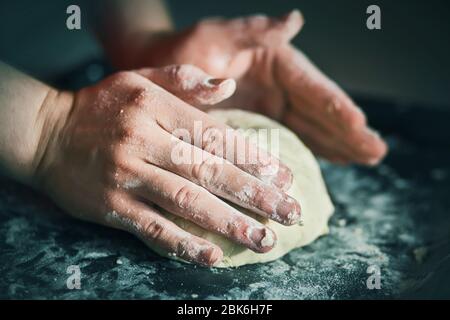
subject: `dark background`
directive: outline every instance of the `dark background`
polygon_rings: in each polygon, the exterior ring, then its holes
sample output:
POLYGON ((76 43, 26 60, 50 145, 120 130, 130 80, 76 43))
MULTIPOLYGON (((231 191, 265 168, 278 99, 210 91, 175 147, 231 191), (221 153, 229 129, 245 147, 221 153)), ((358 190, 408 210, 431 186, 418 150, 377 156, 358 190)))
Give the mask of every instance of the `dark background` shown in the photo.
MULTIPOLYGON (((449 36, 450 24, 450 5, 448 1, 428 0, 408 1, 404 0, 386 1, 344 0, 337 1, 323 0, 313 0, 205 1, 168 1, 175 22, 178 28, 187 26, 204 17, 213 15, 231 17, 245 14, 260 13, 279 15, 297 7, 303 12, 306 23, 300 35, 295 39, 295 43, 322 69, 344 87, 354 93, 431 105, 445 105, 450 107, 450 42, 449 36), (380 5, 382 14, 382 29, 373 31, 366 29, 366 7, 371 4, 380 5)), ((101 50, 89 30, 87 22, 83 17, 83 1, 50 0, 40 1, 23 0, 9 1, 1 0, 0 5, 0 58, 29 73, 44 80, 54 77, 74 68, 91 59, 102 56, 101 50), (69 4, 80 4, 82 12, 82 31, 70 31, 65 28, 66 9, 69 4)))

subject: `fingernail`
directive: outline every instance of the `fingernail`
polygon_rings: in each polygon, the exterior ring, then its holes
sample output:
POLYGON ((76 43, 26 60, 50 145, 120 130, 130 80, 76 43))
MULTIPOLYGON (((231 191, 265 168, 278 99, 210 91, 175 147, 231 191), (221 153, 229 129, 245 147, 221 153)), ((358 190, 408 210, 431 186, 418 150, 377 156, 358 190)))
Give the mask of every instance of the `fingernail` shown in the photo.
POLYGON ((277 204, 276 210, 276 214, 278 215, 280 222, 286 225, 292 225, 296 223, 300 220, 301 212, 301 208, 298 202, 294 199, 287 195, 285 195, 284 199, 277 204))
POLYGON ((271 182, 274 185, 284 191, 286 191, 291 187, 293 180, 293 175, 290 169, 284 165, 280 163, 278 170, 276 174, 273 178, 271 182))
POLYGON ((261 228, 249 226, 246 231, 246 235, 248 239, 252 241, 254 245, 254 250, 258 252, 263 253, 270 251, 275 245, 277 239, 275 233, 271 230, 267 228, 261 228))
POLYGON ((368 165, 375 165, 379 163, 386 155, 388 150, 388 146, 382 139, 377 132, 367 127, 365 131, 366 135, 366 142, 361 145, 361 149, 366 154, 367 160, 368 165))
POLYGON ((221 78, 210 78, 206 81, 207 83, 208 84, 214 86, 219 86, 223 83, 229 79, 221 78))

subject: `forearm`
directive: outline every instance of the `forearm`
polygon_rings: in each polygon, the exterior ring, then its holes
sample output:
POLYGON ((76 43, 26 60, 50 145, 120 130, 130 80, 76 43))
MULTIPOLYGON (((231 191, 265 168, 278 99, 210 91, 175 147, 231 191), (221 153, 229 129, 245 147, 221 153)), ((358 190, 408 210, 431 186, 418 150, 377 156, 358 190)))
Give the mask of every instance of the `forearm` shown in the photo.
POLYGON ((167 9, 163 1, 159 0, 109 0, 105 1, 95 1, 92 8, 92 12, 90 16, 91 23, 97 36, 105 49, 106 53, 115 65, 121 68, 130 68, 133 61, 137 60, 136 55, 143 51, 143 48, 148 46, 151 41, 157 41, 161 36, 173 31, 173 26, 167 9))
POLYGON ((62 113, 67 111, 70 106, 71 95, 67 93, 62 93, 24 74, 5 64, 0 61, 0 172, 27 184, 33 184, 33 179, 37 169, 41 164, 45 156, 46 146, 51 142, 53 129, 57 125, 62 113), (61 103, 63 99, 67 103, 61 103))

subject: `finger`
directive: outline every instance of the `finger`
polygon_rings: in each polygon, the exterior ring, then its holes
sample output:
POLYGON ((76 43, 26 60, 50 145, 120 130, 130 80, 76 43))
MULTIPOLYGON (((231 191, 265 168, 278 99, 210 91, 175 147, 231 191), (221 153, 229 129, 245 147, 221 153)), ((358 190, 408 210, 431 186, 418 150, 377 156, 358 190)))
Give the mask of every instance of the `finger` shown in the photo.
POLYGON ((284 35, 285 39, 283 39, 287 42, 291 41, 300 31, 304 24, 304 20, 303 16, 299 10, 295 9, 290 12, 281 18, 283 22, 281 27, 282 31, 280 32, 284 35))
POLYGON ((297 104, 297 108, 294 108, 286 117, 300 118, 303 122, 307 122, 302 126, 312 126, 315 131, 323 132, 328 137, 328 141, 334 141, 343 153, 346 153, 349 157, 348 161, 355 161, 364 164, 372 165, 378 163, 385 155, 387 151, 387 145, 375 131, 366 126, 359 126, 344 130, 332 122, 312 111, 314 109, 305 104, 304 100, 299 99, 295 103, 302 103, 301 105, 297 104))
POLYGON ((387 154, 387 145, 375 131, 366 126, 352 128, 348 130, 342 130, 334 124, 306 111, 312 108, 306 108, 305 107, 294 109, 292 116, 301 119, 304 123, 304 127, 311 126, 314 131, 323 132, 323 134, 327 136, 330 141, 332 140, 341 151, 348 156, 347 162, 356 162, 368 165, 375 165, 387 154))
POLYGON ((366 119, 363 113, 343 91, 333 82, 326 77, 300 52, 289 46, 281 50, 277 57, 276 75, 279 80, 286 89, 290 101, 294 110, 303 118, 308 118, 337 137, 342 137, 343 145, 350 149, 357 149, 357 153, 362 152, 366 159, 365 164, 376 164, 386 155, 387 147, 381 138, 373 131, 367 127, 366 119))
POLYGON ((256 45, 275 46, 287 43, 298 33, 303 25, 304 21, 300 11, 294 10, 280 18, 270 17, 263 15, 256 15, 235 19, 228 22, 232 33, 237 39, 242 47, 245 48, 252 47, 256 45))
POLYGON ((288 93, 288 98, 293 110, 300 115, 314 120, 318 122, 324 127, 334 132, 338 132, 344 134, 352 131, 356 131, 361 129, 367 127, 366 118, 363 112, 355 105, 353 111, 345 113, 350 109, 347 107, 354 103, 350 102, 344 105, 348 106, 343 108, 338 99, 331 100, 325 108, 315 106, 311 105, 310 99, 300 92, 296 91, 293 91, 288 93))
POLYGON ((343 164, 348 162, 348 157, 331 141, 330 137, 317 127, 315 127, 308 122, 299 117, 291 111, 285 113, 282 121, 290 128, 299 135, 301 139, 311 150, 316 155, 322 157, 332 162, 343 164))
POLYGON ((314 136, 311 136, 305 133, 300 133, 299 131, 299 135, 303 143, 308 146, 313 153, 315 155, 335 164, 342 165, 348 165, 350 161, 348 159, 341 156, 335 152, 329 150, 322 145, 318 144, 314 136))
POLYGON ((300 116, 292 111, 286 113, 284 120, 288 125, 303 136, 309 137, 309 141, 313 141, 313 148, 322 149, 319 153, 329 159, 337 158, 339 162, 356 162, 362 164, 375 165, 386 152, 386 146, 383 141, 368 129, 364 127, 359 130, 350 132, 343 134, 340 132, 333 131, 323 126, 314 119, 304 116, 300 116), (325 149, 329 152, 324 152, 325 149))
POLYGON ((149 82, 146 91, 139 98, 144 109, 149 109, 148 113, 161 128, 177 137, 184 136, 183 141, 188 142, 210 153, 226 159, 244 171, 249 173, 261 180, 285 190, 289 188, 293 179, 291 170, 274 156, 258 147, 236 131, 201 111, 187 104, 153 84, 149 82), (162 99, 154 100, 153 96, 158 96, 162 99))
POLYGON ((241 213, 237 210, 219 199, 201 187, 175 174, 150 164, 143 163, 141 170, 144 182, 144 186, 134 190, 140 196, 174 214, 190 221, 205 229, 219 234, 256 252, 266 252, 272 249, 276 241, 276 237, 273 231, 250 217, 241 213))
POLYGON ((211 105, 216 104, 230 97, 234 92, 236 88, 236 82, 232 79, 222 79, 214 78, 195 66, 189 65, 172 65, 161 68, 146 68, 134 71, 160 86, 186 102, 193 105, 211 105))
POLYGON ((294 105, 299 109, 303 105, 310 106, 309 111, 320 115, 321 118, 326 119, 334 123, 344 130, 349 130, 355 127, 361 127, 366 125, 366 120, 364 115, 360 110, 344 92, 332 81, 328 78, 310 62, 308 58, 302 53, 291 46, 285 46, 276 54, 276 66, 275 71, 278 81, 284 86, 294 105), (301 100, 304 104, 295 103, 297 100, 301 100))
POLYGON ((152 143, 143 157, 149 162, 185 178, 203 187, 212 193, 262 216, 286 225, 295 224, 300 218, 300 206, 297 201, 278 188, 274 188, 240 169, 228 161, 213 155, 201 149, 176 138, 160 128, 151 128, 152 143))
POLYGON ((143 203, 133 199, 122 199, 117 210, 111 212, 106 215, 106 223, 110 226, 131 232, 141 239, 150 246, 156 246, 161 248, 169 254, 191 262, 207 266, 213 266, 217 264, 222 260, 223 256, 222 250, 216 245, 185 231, 172 222, 163 217, 161 213, 154 208, 146 205, 143 203))

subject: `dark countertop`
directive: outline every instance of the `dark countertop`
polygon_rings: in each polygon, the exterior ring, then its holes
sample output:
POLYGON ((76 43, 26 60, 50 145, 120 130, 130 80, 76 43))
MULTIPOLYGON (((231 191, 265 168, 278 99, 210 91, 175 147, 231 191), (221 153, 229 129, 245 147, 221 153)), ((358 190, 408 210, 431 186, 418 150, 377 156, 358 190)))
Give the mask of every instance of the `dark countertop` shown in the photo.
POLYGON ((130 298, 173 299, 179 298, 276 299, 380 298, 406 296, 450 296, 448 271, 450 264, 448 260, 450 224, 449 206, 450 176, 447 152, 437 150, 421 153, 417 147, 392 136, 389 140, 392 151, 385 163, 378 168, 342 167, 322 163, 323 171, 337 210, 331 221, 331 232, 308 247, 297 249, 275 262, 232 269, 208 269, 167 260, 155 255, 136 239, 126 233, 73 220, 59 215, 59 211, 49 201, 25 187, 5 179, 0 180, 0 273, 0 298, 105 298, 109 299, 130 298), (80 265, 81 275, 81 290, 69 290, 66 286, 68 265, 80 265), (381 274, 381 290, 367 290, 367 268, 372 265, 379 266, 381 274))

